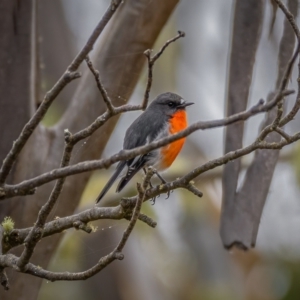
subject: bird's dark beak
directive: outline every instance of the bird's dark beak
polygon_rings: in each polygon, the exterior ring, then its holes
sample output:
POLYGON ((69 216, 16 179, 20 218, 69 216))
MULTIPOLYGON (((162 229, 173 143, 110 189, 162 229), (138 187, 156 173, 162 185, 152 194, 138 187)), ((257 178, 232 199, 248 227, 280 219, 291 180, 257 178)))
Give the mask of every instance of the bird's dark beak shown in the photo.
POLYGON ((185 108, 186 107, 195 104, 192 102, 186 102, 178 106, 180 108, 185 108))

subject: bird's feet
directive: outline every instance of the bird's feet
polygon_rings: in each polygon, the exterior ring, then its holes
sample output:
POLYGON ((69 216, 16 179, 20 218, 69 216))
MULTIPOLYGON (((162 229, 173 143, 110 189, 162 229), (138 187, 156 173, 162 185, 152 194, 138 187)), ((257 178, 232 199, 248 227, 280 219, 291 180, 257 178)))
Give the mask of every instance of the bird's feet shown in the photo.
MULTIPOLYGON (((160 180, 161 180, 162 184, 167 184, 168 183, 157 171, 153 172, 155 173, 160 180)), ((170 196, 171 192, 173 192, 173 190, 170 191, 169 192, 168 190, 167 195, 165 199, 168 199, 170 196)))
POLYGON ((171 196, 170 195, 173 191, 174 190, 169 190, 167 193, 167 195, 165 199, 167 199, 171 196))
MULTIPOLYGON (((168 183, 155 169, 153 173, 160 179, 162 184, 166 184, 168 183)), ((149 201, 153 202, 150 204, 154 205, 157 197, 161 196, 159 195, 154 197, 149 201)), ((173 192, 173 190, 166 192, 167 195, 165 199, 168 199, 170 196, 171 192, 173 192)), ((150 188, 153 188, 153 186, 150 180, 149 184, 150 188)), ((147 169, 143 168, 144 173, 146 174, 146 170, 147 169)))

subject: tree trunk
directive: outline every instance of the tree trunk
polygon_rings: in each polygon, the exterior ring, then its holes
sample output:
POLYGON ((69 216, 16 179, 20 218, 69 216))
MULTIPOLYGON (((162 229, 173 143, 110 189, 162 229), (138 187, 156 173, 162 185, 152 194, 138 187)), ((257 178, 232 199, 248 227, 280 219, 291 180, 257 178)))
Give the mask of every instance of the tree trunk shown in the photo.
MULTIPOLYGON (((261 30, 263 19, 263 14, 264 2, 255 0, 245 1, 236 0, 235 5, 232 38, 227 97, 227 116, 246 110, 252 77, 256 53, 261 34, 261 30)), ((238 245, 238 239, 236 241, 235 232, 241 228, 235 223, 233 226, 232 218, 240 216, 238 209, 238 204, 236 198, 236 192, 240 169, 242 160, 238 159, 227 164, 224 168, 222 181, 223 185, 223 194, 220 230, 222 241, 225 247, 230 247, 236 242, 238 245)), ((226 127, 225 142, 225 153, 236 150, 242 147, 244 128, 244 122, 240 122, 226 127)))

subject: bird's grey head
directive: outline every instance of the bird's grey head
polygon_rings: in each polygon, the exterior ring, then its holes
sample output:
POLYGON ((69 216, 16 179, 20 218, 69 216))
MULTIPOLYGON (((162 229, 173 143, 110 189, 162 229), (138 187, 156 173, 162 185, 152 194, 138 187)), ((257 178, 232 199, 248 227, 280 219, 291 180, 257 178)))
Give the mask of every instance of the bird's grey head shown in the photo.
POLYGON ((149 105, 148 109, 158 109, 168 115, 171 115, 177 111, 181 110, 185 110, 186 107, 195 103, 190 102, 187 102, 180 96, 174 93, 169 92, 161 94, 157 97, 157 98, 153 100, 151 104, 149 105))

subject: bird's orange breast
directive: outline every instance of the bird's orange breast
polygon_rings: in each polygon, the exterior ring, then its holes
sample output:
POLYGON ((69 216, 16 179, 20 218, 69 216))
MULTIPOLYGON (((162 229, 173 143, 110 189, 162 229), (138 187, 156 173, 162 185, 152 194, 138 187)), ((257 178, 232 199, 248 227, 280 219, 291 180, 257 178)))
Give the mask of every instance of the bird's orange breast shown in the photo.
MULTIPOLYGON (((161 168, 164 169, 170 167, 173 162, 174 161, 181 150, 184 144, 186 138, 182 138, 162 148, 162 155, 161 168)), ((169 122, 169 133, 171 134, 175 134, 183 130, 187 127, 187 121, 186 112, 182 110, 175 113, 169 122)))

